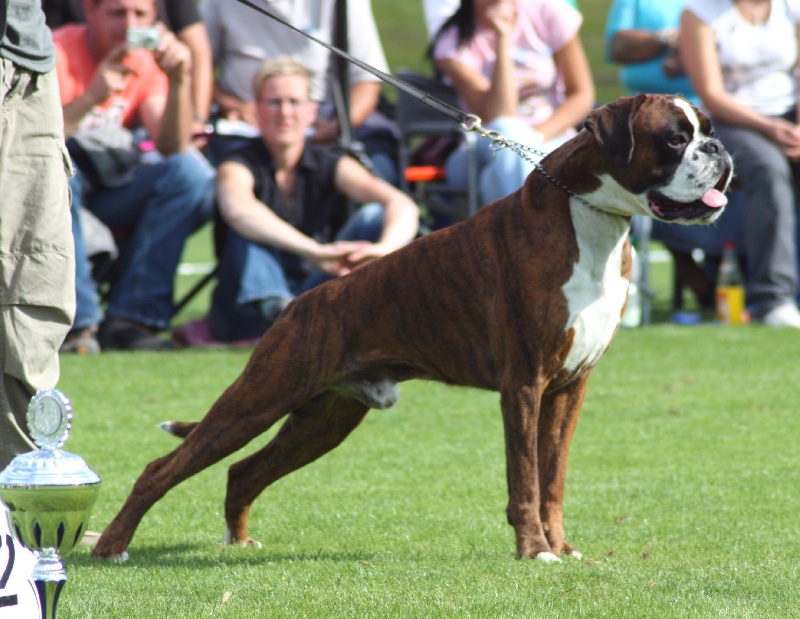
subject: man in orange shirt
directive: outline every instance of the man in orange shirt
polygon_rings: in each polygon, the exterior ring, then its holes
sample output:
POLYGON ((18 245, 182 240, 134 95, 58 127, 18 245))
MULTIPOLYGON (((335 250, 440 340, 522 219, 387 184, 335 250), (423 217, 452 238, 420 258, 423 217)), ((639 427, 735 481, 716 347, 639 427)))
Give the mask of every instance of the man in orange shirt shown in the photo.
POLYGON ((172 343, 159 337, 157 332, 167 328, 173 311, 173 281, 186 238, 210 216, 212 174, 200 157, 190 151, 193 112, 190 81, 191 55, 187 47, 166 29, 161 29, 154 49, 127 49, 126 40, 128 29, 152 25, 157 10, 155 0, 85 0, 86 24, 70 24, 54 31, 58 75, 66 137, 80 172, 71 181, 76 249, 77 309, 73 330, 63 349, 97 352, 94 333, 103 316, 89 268, 79 222, 81 208, 87 208, 111 229, 130 232, 121 256, 119 277, 113 284, 98 338, 102 349, 158 349, 170 347, 172 343), (138 151, 131 149, 124 153, 131 156, 130 167, 116 168, 108 164, 112 157, 86 155, 93 147, 105 154, 105 141, 127 142, 130 134, 118 130, 142 126, 161 156, 156 163, 141 165, 137 160, 138 151))

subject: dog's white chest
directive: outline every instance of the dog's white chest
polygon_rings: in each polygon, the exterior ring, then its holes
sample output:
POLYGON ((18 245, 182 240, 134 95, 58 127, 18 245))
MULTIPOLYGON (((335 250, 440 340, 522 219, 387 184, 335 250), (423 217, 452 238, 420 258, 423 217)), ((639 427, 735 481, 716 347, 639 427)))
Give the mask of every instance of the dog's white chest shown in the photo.
POLYGON ((629 223, 624 218, 594 211, 575 203, 574 198, 571 202, 571 211, 580 254, 571 277, 563 289, 569 305, 569 318, 566 328, 574 328, 573 342, 563 367, 572 374, 584 367, 590 367, 597 363, 606 350, 618 327, 629 284, 628 280, 621 275, 622 257, 629 223))

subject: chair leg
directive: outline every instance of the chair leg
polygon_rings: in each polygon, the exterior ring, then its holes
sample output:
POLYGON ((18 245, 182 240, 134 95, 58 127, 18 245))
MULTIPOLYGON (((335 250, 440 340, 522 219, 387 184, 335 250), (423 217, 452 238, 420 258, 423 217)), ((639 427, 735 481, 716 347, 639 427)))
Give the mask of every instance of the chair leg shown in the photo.
POLYGON ((179 314, 203 288, 213 280, 217 275, 219 269, 219 265, 216 265, 213 270, 205 275, 178 301, 174 308, 173 317, 179 314))
POLYGON ((670 250, 673 259, 674 269, 673 309, 678 310, 682 308, 682 291, 685 284, 690 287, 702 309, 710 309, 714 308, 714 283, 697 263, 689 252, 670 250))

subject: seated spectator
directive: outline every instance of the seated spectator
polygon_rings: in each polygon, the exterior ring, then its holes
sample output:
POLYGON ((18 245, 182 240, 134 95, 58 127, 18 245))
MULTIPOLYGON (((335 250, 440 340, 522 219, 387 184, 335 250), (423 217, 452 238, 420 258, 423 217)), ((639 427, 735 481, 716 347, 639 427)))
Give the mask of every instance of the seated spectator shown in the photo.
MULTIPOLYGON (((179 40, 189 47, 192 57, 192 98, 195 122, 194 130, 197 134, 203 130, 209 117, 213 91, 212 58, 207 34, 195 0, 157 0, 157 19, 178 36, 179 40)), ((69 23, 85 23, 83 0, 42 0, 42 6, 46 16, 47 25, 53 29, 69 23)))
MULTIPOLYGON (((423 0, 423 8, 425 21, 429 39, 432 39, 447 19, 456 12, 459 6, 459 0, 423 0)), ((577 0, 564 0, 576 9, 577 7, 577 0)))
POLYGON ((734 157, 736 175, 744 195, 743 218, 743 238, 747 269, 747 295, 753 316, 769 326, 800 328, 800 313, 795 303, 798 286, 798 274, 796 241, 797 163, 800 159, 800 127, 797 123, 798 87, 796 68, 799 48, 797 30, 800 19, 800 5, 796 2, 716 0, 712 1, 688 0, 682 15, 679 46, 684 65, 703 106, 711 114, 717 135, 734 157))
POLYGON ((698 100, 677 51, 677 46, 682 3, 671 0, 614 0, 607 20, 605 34, 605 51, 607 60, 621 65, 620 79, 628 94, 651 93, 678 94, 697 104, 698 100))
MULTIPOLYGON (((264 60, 287 54, 298 59, 314 72, 312 95, 315 102, 325 102, 314 124, 312 139, 315 143, 335 146, 340 133, 338 121, 334 112, 328 80, 332 57, 324 47, 274 20, 256 13, 250 7, 227 0, 201 0, 200 9, 209 34, 217 76, 214 97, 223 118, 256 125, 252 88, 252 80, 264 60)), ((398 178, 396 159, 396 126, 377 111, 380 98, 381 83, 374 75, 348 62, 350 83, 349 104, 353 138, 362 144, 377 174, 396 186, 398 178)), ((326 43, 332 43, 334 31, 334 0, 275 0, 267 3, 270 12, 326 43)), ((348 5, 348 52, 362 61, 385 72, 389 71, 368 0, 349 0, 348 5)))
MULTIPOLYGON (((575 135, 576 128, 594 105, 594 86, 588 62, 578 35, 582 19, 580 13, 561 0, 462 0, 458 9, 443 25, 432 41, 430 52, 436 66, 452 83, 466 112, 480 116, 483 126, 543 153, 549 152, 575 135)), ((509 149, 494 150, 491 140, 477 140, 480 194, 482 202, 486 204, 516 191, 535 166, 509 149)), ((457 187, 467 186, 467 145, 462 145, 449 156, 446 163, 447 181, 457 187)))
POLYGON ((405 194, 371 173, 351 157, 306 140, 307 132, 314 122, 318 105, 310 99, 313 73, 298 61, 283 56, 266 62, 255 78, 255 115, 261 136, 249 140, 243 147, 228 154, 218 168, 217 199, 225 230, 218 282, 213 297, 209 321, 213 337, 221 342, 260 337, 294 296, 332 277, 341 276, 410 242, 418 229, 418 208, 405 194), (348 207, 345 198, 364 205, 348 219, 348 207))
POLYGON ((186 237, 208 219, 212 177, 198 156, 185 152, 191 143, 193 113, 190 88, 191 53, 170 31, 163 29, 156 51, 126 49, 126 27, 152 24, 156 13, 155 0, 142 0, 134 4, 118 0, 94 0, 84 3, 87 24, 67 25, 54 31, 58 77, 66 136, 75 156, 82 155, 78 171, 70 183, 72 190, 73 233, 75 237, 77 306, 75 322, 62 350, 98 351, 95 331, 103 316, 87 260, 79 222, 82 208, 90 209, 108 228, 128 230, 130 237, 120 259, 120 273, 110 292, 105 319, 99 331, 99 345, 104 349, 160 349, 172 345, 157 334, 170 325, 174 279, 186 237), (134 148, 117 147, 130 141, 129 129, 141 123, 164 159, 151 165, 139 165, 134 148), (124 154, 127 166, 115 167, 108 164, 122 162, 124 154))
MULTIPOLYGON (((620 64, 620 80, 627 94, 651 93, 678 94, 698 105, 699 101, 684 70, 677 48, 682 3, 669 0, 614 0, 610 9, 605 30, 605 54, 608 61, 620 64)), ((665 241, 672 255, 677 278, 688 284, 696 296, 701 307, 710 308, 714 306, 715 298, 714 283, 692 257, 691 249, 671 241, 677 236, 692 234, 696 237, 714 236, 731 227, 717 225, 713 228, 702 226, 685 227, 653 221, 653 236, 665 241)), ((634 234, 638 226, 634 218, 634 234)))

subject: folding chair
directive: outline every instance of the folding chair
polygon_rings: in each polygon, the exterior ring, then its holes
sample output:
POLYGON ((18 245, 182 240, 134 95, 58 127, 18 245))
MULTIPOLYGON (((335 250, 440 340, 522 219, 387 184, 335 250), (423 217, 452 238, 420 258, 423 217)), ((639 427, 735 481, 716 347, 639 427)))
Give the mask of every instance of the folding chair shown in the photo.
MULTIPOLYGON (((477 155, 473 145, 478 136, 464 130, 458 123, 444 116, 408 93, 399 90, 396 105, 396 121, 401 133, 398 148, 398 160, 401 172, 401 186, 408 193, 412 195, 432 213, 441 213, 461 221, 476 213, 479 208, 477 155), (468 171, 468 184, 466 188, 448 186, 444 164, 451 149, 464 140, 469 144, 467 161, 468 171)), ((454 90, 438 79, 406 70, 398 70, 397 78, 453 106, 458 107, 457 97, 454 90)))

